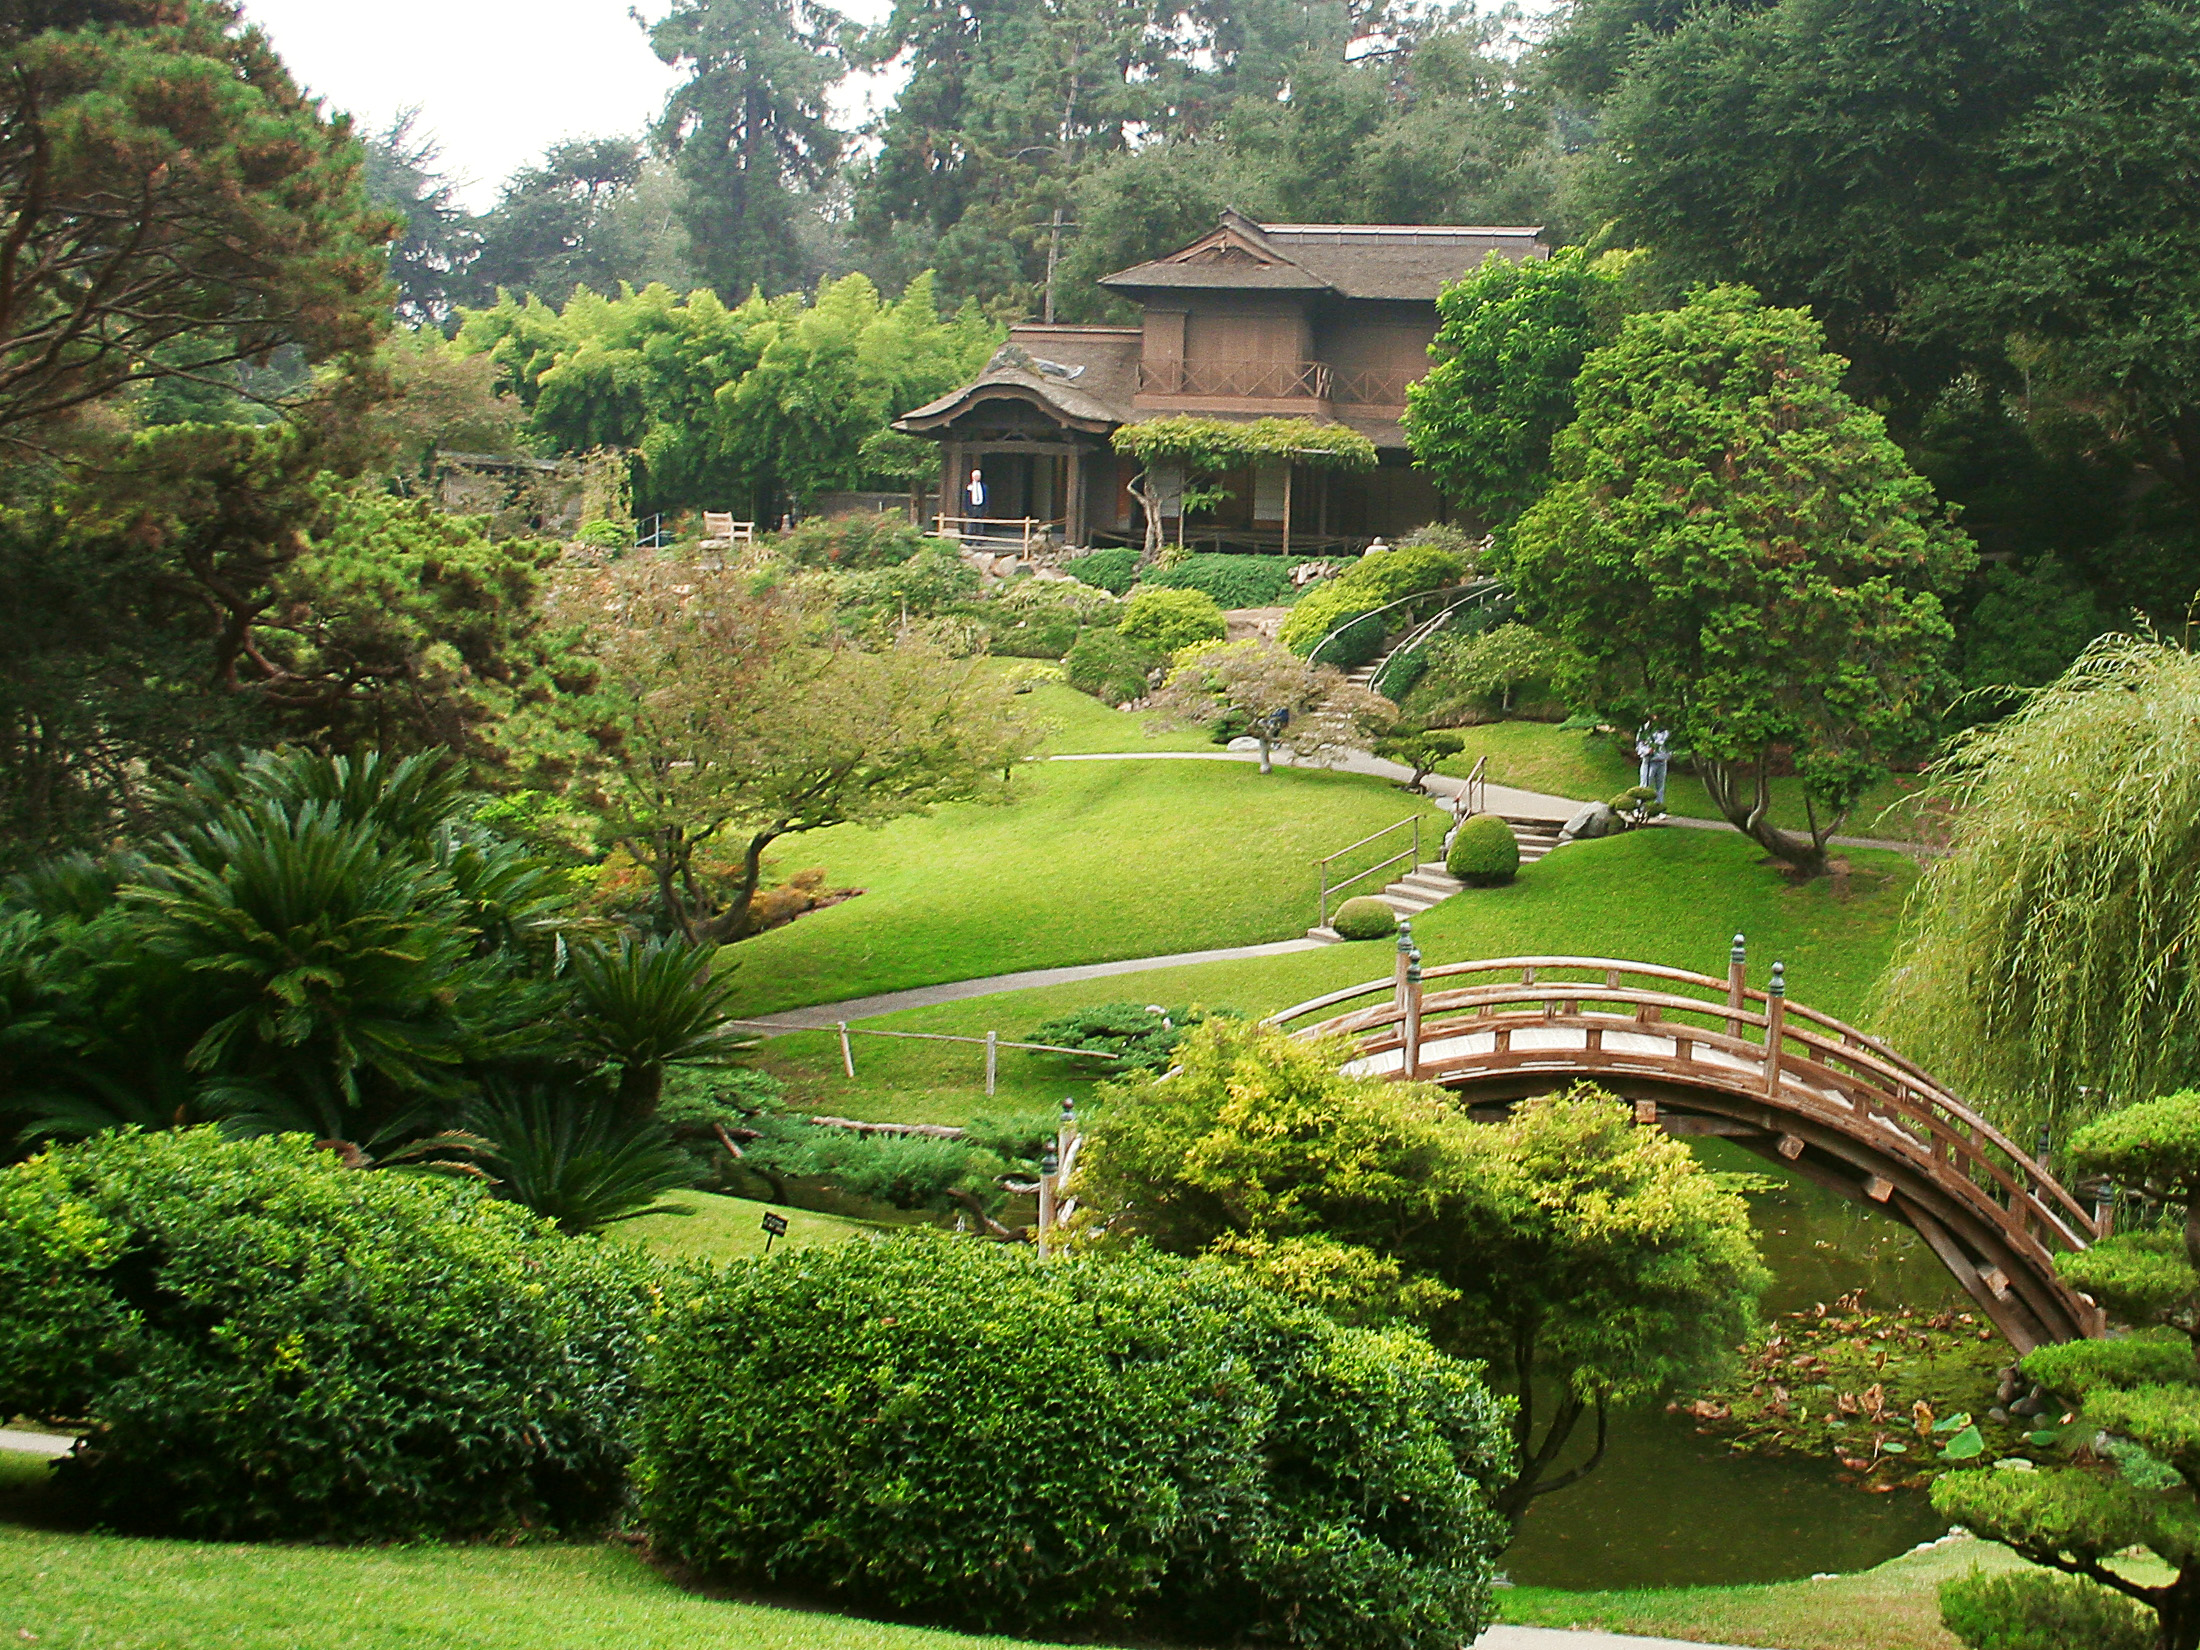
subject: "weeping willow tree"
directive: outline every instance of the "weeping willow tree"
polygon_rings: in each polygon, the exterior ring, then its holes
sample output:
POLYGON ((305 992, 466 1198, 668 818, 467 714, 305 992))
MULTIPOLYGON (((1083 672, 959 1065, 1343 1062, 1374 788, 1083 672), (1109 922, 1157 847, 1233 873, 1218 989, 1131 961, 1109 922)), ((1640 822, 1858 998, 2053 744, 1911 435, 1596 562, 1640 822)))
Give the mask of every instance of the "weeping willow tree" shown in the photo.
POLYGON ((2200 1072, 2200 656, 2148 635, 2100 637, 2059 680, 2028 695, 2012 716, 1964 735, 1937 767, 1937 789, 1957 810, 1952 852, 1928 865, 1912 897, 1895 956, 1879 987, 1879 1025, 1908 1053, 1982 1103, 2014 1131, 2049 1126, 2058 1138, 2091 1115, 2194 1083, 2200 1072))

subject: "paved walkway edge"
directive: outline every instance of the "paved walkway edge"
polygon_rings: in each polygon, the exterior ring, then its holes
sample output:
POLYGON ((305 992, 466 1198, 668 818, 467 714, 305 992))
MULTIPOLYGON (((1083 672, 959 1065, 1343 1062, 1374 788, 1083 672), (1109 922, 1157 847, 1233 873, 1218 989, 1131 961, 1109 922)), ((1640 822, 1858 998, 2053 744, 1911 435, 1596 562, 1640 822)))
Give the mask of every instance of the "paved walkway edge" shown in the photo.
POLYGON ((1135 973, 1215 962, 1286 955, 1325 948, 1322 942, 1302 938, 1246 946, 1033 970, 920 987, 734 1021, 735 1025, 762 1030, 768 1035, 801 1030, 830 1029, 838 1023, 989 995, 1135 973))
POLYGON ((9 1429, 0 1429, 0 1450, 49 1457, 58 1457, 68 1454, 76 1442, 74 1437, 9 1429))

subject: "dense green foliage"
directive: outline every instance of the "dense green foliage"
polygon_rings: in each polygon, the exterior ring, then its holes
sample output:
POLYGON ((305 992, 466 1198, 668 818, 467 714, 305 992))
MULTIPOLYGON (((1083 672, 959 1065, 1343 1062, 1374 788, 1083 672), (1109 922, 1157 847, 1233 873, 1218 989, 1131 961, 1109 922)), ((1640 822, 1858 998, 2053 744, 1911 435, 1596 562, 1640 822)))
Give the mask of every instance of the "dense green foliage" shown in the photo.
POLYGON ((1362 556, 1337 577, 1312 587, 1293 608, 1277 634, 1283 646, 1310 658, 1320 646, 1318 662, 1347 670, 1376 656, 1387 629, 1404 628, 1404 621, 1395 613, 1357 625, 1351 621, 1413 595, 1458 585, 1468 574, 1468 560, 1459 553, 1433 546, 1403 546, 1362 556), (1320 647, 1326 637, 1342 631, 1327 647, 1320 647))
POLYGON ((1344 901, 1332 916, 1331 927, 1346 940, 1365 940, 1389 937, 1397 931, 1397 917, 1392 908, 1382 900, 1371 896, 1358 896, 1344 901))
POLYGON ((1476 814, 1461 822, 1446 852, 1446 872, 1471 887, 1492 886, 1510 882, 1517 873, 1520 861, 1518 840, 1508 822, 1495 814, 1476 814))
POLYGON ((2192 1052, 2200 1027, 2200 979, 2184 938, 2200 911, 2200 863, 2193 840, 2200 774, 2189 723, 2200 701, 2200 661, 2183 649, 2151 638, 2110 637, 2003 721, 1964 734, 1941 765, 1939 787, 1954 806, 1951 852, 1929 863, 1881 992, 1884 1022, 1905 1049, 1983 1100, 2020 1133, 2083 1116, 2111 1099, 2154 1093, 2200 1080, 2192 1052))
POLYGON ((1085 1007, 1040 1023, 1024 1040, 1053 1047, 1082 1050, 1111 1059, 1090 1061, 1089 1070, 1115 1077, 1137 1072, 1166 1070, 1176 1048, 1195 1025, 1214 1016, 1234 1017, 1234 1010, 1211 1011, 1195 1005, 1174 1007, 1118 1000, 1085 1007))
MULTIPOLYGON (((1150 567, 1138 576, 1145 585, 1185 588, 1206 592, 1223 610, 1288 604, 1296 594, 1288 576, 1296 558, 1239 554, 1194 554, 1166 567, 1150 567)), ((1087 574, 1072 566, 1069 570, 1093 583, 1087 574)))
POLYGON ((382 244, 396 226, 367 206, 348 124, 324 119, 257 32, 237 29, 235 7, 206 0, 69 0, 10 11, 0 28, 0 217, 6 220, 8 255, 0 265, 0 433, 17 459, 63 440, 90 403, 130 384, 172 376, 215 380, 288 347, 314 362, 367 352, 387 325, 382 244))
POLYGON ((1551 438, 1575 417, 1574 381, 1589 350, 1611 339, 1621 317, 1625 256, 1608 254, 1592 260, 1582 248, 1567 248, 1544 260, 1515 263, 1493 254, 1479 268, 1444 288, 1439 301, 1440 325, 1430 352, 1436 361, 1424 378, 1408 386, 1406 429, 1417 462, 1457 506, 1492 526, 1508 522, 1549 484, 1551 438))
POLYGON ((1698 1167, 1684 1145, 1634 1124, 1626 1106, 1589 1088, 1521 1103, 1501 1125, 1474 1123, 1435 1087, 1340 1074, 1338 1048, 1295 1041, 1269 1028, 1218 1023, 1197 1029, 1178 1050, 1176 1073, 1112 1088, 1088 1135, 1073 1187, 1108 1242, 1146 1241, 1174 1253, 1209 1253, 1347 1321, 1419 1320, 1439 1347, 1492 1360, 1516 1393, 1515 1465, 1494 1499, 1516 1526, 1535 1498, 1576 1482, 1602 1459, 1607 1411, 1718 1367, 1746 1330, 1767 1277, 1756 1258, 1744 1203, 1698 1167), (1594 1414, 1598 1442, 1586 1461, 1556 1470, 1579 1421, 1594 1414))
POLYGON ((661 1551, 740 1583, 814 1588, 847 1603, 992 1631, 1064 1631, 1146 1619, 1191 1637, 1253 1632, 1293 1645, 1436 1648, 1461 1642, 1485 1625, 1496 1528, 1485 1486, 1506 1460, 1500 1410, 1471 1372, 1407 1334, 1345 1330, 1213 1268, 1142 1258, 1056 1259, 934 1235, 801 1251, 734 1273, 694 1296, 665 1324, 649 1378, 638 1469, 641 1513, 661 1551))
POLYGON ((1062 571, 1085 583, 1118 596, 1126 595, 1139 577, 1139 557, 1137 551, 1127 548, 1106 548, 1064 561, 1062 571))
POLYGON ((1942 1620, 1947 1629, 1972 1650, 2061 1650, 2081 1644, 2093 1650, 2155 1650, 2159 1642, 2155 1617, 2140 1605, 2083 1580, 2037 1573, 1976 1574, 1944 1585, 1941 1594, 1942 1620))
POLYGON ((621 1495, 634 1370, 653 1314, 654 1267, 631 1252, 561 1237, 533 1217, 462 1182, 351 1170, 303 1137, 231 1143, 205 1130, 109 1136, 0 1171, 0 1410, 89 1425, 92 1447, 59 1468, 108 1523, 216 1539, 357 1540, 510 1534, 533 1528, 590 1529, 609 1518, 621 1495))
POLYGON ((798 565, 850 571, 864 571, 905 563, 931 542, 904 517, 892 512, 812 518, 771 539, 771 550, 798 565))
POLYGON ((1227 629, 1223 611, 1212 596, 1200 589, 1147 586, 1134 590, 1125 606, 1118 627, 1124 638, 1163 655, 1198 642, 1223 639, 1227 629))
POLYGON ((1150 690, 1150 674, 1164 662, 1166 654, 1113 629, 1096 629, 1085 631, 1063 657, 1064 676, 1069 685, 1114 706, 1145 698, 1150 690))
POLYGON ((729 304, 705 288, 682 299, 663 285, 610 298, 577 291, 561 309, 509 297, 468 315, 458 337, 462 347, 491 354, 509 388, 529 410, 533 431, 557 452, 579 453, 607 445, 639 451, 635 504, 645 512, 682 507, 728 509, 745 518, 771 521, 808 492, 861 485, 869 473, 864 447, 894 417, 969 378, 992 351, 998 334, 973 312, 942 322, 928 279, 916 279, 898 300, 886 301, 867 277, 850 276, 818 287, 813 300, 798 291, 768 300, 758 291, 729 304))
POLYGON ((1616 342, 1590 354, 1578 382, 1579 416, 1554 442, 1557 479, 1503 545, 1502 570, 1518 594, 1522 616, 1581 655, 1589 701, 1630 725, 1660 719, 1688 749, 1720 812, 1778 857, 1811 873, 1823 869, 1826 840, 1890 759, 1921 750, 1952 682, 1945 663, 1953 634, 1940 602, 1973 563, 1972 551, 1872 414, 1838 388, 1845 363, 1824 351, 1819 326, 1803 311, 1767 309, 1745 288, 1698 290, 1680 310, 1629 317, 1616 342), (1774 750, 1789 750, 1806 789, 1805 831, 1784 830, 1769 817, 1774 750))
POLYGON ((2192 1440, 2200 1433, 2200 1363, 2195 1363, 2194 1338, 2200 1331, 2200 1091, 2189 1090, 2109 1113, 2073 1134, 2067 1158, 2077 1171, 2104 1173, 2182 1218, 2182 1234, 2172 1225, 2123 1232, 2056 1260, 2065 1276, 2138 1334, 2042 1347, 2022 1359, 2021 1370, 2070 1413, 2074 1426, 2046 1426, 2029 1440, 2044 1466, 2026 1473, 1966 1471, 1947 1475, 1934 1488, 1934 1507, 2045 1567, 2084 1579, 2074 1587, 1986 1593, 1952 1586, 1947 1596, 1950 1624, 1977 1650, 2034 1643, 2129 1642, 2176 1650, 2200 1646, 2200 1552, 2195 1548, 2193 1499, 2200 1477, 2192 1440), (2174 1573, 2162 1584, 2143 1584, 2118 1573, 2107 1561, 2133 1547, 2147 1548, 2174 1573), (2147 1612, 2154 1616, 2152 1635, 2138 1629, 2147 1612))

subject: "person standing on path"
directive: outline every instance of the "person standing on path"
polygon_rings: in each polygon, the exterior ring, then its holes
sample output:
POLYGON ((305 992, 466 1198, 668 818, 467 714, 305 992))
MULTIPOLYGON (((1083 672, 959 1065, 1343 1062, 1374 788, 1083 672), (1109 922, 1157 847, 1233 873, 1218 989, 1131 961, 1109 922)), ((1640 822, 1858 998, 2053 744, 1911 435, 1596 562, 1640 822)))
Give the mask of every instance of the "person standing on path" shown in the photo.
POLYGON ((1654 790, 1660 808, 1665 807, 1667 777, 1670 749, 1670 733, 1656 717, 1644 723, 1637 735, 1635 747, 1639 762, 1639 783, 1642 788, 1654 790))

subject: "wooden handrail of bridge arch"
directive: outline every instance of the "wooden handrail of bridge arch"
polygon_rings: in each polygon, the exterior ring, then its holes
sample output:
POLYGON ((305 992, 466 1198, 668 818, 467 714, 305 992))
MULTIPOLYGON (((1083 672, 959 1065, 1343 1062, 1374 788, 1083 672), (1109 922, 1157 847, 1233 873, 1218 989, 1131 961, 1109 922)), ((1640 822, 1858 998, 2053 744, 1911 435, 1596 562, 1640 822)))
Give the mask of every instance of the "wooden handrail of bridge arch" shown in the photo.
POLYGON ((1662 1093, 1676 1110, 1710 1113, 1705 1132, 1731 1132, 1760 1149, 1777 1140, 1779 1155, 1822 1183, 1878 1202, 1912 1224, 2021 1351, 2044 1340, 2103 1332, 2100 1310, 2056 1274, 2054 1253, 2083 1247, 2096 1235, 2093 1217, 2046 1169, 1952 1091, 1892 1047, 1843 1021, 1743 981, 1739 959, 1726 980, 1663 965, 1596 957, 1513 956, 1408 970, 1403 948, 1396 975, 1320 995, 1271 1016, 1269 1022, 1306 1038, 1341 1036, 1357 1040, 1350 1069, 1431 1080, 1461 1090, 1573 1076, 1662 1093))

